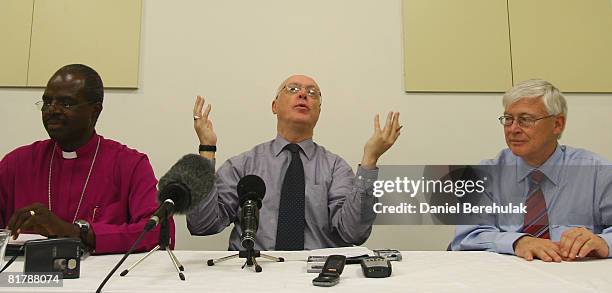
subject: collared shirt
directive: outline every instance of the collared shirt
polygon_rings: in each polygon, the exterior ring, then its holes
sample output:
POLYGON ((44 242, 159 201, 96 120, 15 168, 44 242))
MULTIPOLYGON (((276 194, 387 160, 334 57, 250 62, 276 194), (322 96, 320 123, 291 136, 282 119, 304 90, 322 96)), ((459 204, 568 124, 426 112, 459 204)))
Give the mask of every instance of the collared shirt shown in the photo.
MULTIPOLYGON (((362 244, 369 236, 375 216, 371 206, 377 201, 372 194, 372 186, 378 175, 378 169, 366 170, 360 167, 355 175, 346 161, 309 139, 298 143, 301 148, 300 157, 303 163, 305 178, 305 217, 304 246, 306 250, 328 247, 348 246, 352 244, 362 244)), ((233 222, 234 226, 230 238, 229 250, 239 250, 241 233, 239 200, 236 189, 238 181, 244 176, 253 174, 262 178, 266 186, 266 191, 260 211, 259 226, 256 237, 255 250, 275 250, 277 222, 283 178, 291 160, 291 152, 283 148, 290 143, 279 135, 275 139, 256 146, 251 150, 227 160, 217 171, 215 185, 207 197, 191 212, 187 215, 187 226, 193 235, 210 235, 220 232, 233 222)))
MULTIPOLYGON (((612 257, 612 163, 588 151, 564 146, 558 146, 547 162, 536 168, 532 167, 519 157, 515 156, 509 149, 503 150, 496 159, 484 161, 480 164, 496 166, 496 175, 486 192, 492 201, 501 204, 510 203, 524 203, 528 196, 529 184, 528 176, 535 168, 546 175, 540 185, 546 202, 551 240, 555 242, 559 241, 563 232, 573 227, 585 227, 606 241, 610 252, 609 257, 612 257)), ((484 250, 514 255, 513 243, 525 234, 520 232, 523 225, 524 214, 503 214, 495 216, 490 225, 457 226, 455 237, 451 244, 452 250, 484 250)))
MULTIPOLYGON (((70 223, 74 220, 78 209, 77 220, 87 220, 95 234, 96 247, 94 252, 100 254, 126 252, 143 229, 144 225, 156 208, 156 179, 147 156, 117 142, 95 134, 86 144, 69 153, 63 152, 53 140, 40 141, 16 149, 5 156, 0 163, 0 227, 4 227, 15 210, 37 202, 49 206, 49 172, 52 155, 53 159, 51 174, 51 211, 61 219, 70 223), (100 145, 80 206, 78 207, 82 192, 97 148, 98 140, 100 145)), ((137 249, 141 251, 154 247, 159 241, 159 231, 147 234, 137 249)), ((171 221, 171 234, 174 244, 174 225, 171 221)))

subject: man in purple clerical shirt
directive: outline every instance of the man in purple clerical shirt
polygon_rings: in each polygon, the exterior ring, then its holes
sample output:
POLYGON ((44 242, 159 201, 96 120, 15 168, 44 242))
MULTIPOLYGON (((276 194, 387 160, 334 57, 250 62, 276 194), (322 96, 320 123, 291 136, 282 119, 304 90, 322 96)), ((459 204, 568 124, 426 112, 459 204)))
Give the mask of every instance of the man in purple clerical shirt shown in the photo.
MULTIPOLYGON (((49 80, 41 101, 36 103, 42 113, 42 122, 50 138, 17 148, 5 156, 0 163, 0 227, 8 227, 16 238, 20 233, 31 232, 47 236, 62 236, 80 238, 93 252, 98 254, 126 252, 141 232, 145 224, 156 208, 156 179, 147 156, 118 142, 99 136, 95 130, 95 125, 103 108, 103 83, 97 72, 88 66, 77 64, 61 67, 49 80)), ((158 229, 147 234, 136 250, 142 251, 152 248, 159 242, 158 229)), ((174 223, 170 222, 171 245, 174 246, 174 223)))

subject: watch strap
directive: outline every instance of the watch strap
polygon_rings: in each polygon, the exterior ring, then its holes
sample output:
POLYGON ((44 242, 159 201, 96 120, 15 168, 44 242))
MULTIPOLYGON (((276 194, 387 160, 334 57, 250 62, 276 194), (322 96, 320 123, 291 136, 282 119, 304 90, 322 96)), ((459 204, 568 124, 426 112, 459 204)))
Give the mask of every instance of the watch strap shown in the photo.
POLYGON ((202 152, 216 152, 217 150, 216 146, 214 145, 199 145, 199 151, 202 152))

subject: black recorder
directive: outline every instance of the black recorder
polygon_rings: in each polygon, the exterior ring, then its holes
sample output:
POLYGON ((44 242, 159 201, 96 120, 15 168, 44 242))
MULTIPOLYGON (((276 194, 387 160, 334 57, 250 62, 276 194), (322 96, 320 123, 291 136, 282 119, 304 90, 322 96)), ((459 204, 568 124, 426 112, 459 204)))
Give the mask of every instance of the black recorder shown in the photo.
POLYGON ((64 279, 70 279, 79 278, 80 274, 80 260, 84 253, 84 251, 81 240, 73 238, 56 238, 52 239, 45 239, 28 241, 24 244, 25 248, 24 256, 25 254, 24 273, 58 273, 62 275, 64 279))
POLYGON ((388 277, 392 274, 391 264, 389 260, 384 257, 378 256, 367 257, 362 259, 361 264, 362 269, 365 277, 370 278, 383 278, 388 277))

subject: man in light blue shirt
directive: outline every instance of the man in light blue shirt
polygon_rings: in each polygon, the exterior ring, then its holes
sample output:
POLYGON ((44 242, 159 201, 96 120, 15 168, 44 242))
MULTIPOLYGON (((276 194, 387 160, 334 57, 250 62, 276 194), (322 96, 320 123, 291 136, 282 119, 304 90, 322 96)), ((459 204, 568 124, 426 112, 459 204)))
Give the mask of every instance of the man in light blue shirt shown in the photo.
POLYGON ((472 226, 457 226, 456 235, 450 247, 454 250, 483 250, 507 254, 514 254, 527 260, 540 259, 547 262, 569 261, 586 257, 608 258, 612 257, 612 163, 588 151, 559 145, 558 140, 564 130, 567 114, 567 105, 562 93, 549 82, 542 80, 527 80, 510 89, 503 97, 504 114, 499 119, 504 128, 505 139, 509 148, 502 151, 495 159, 484 161, 484 165, 492 165, 495 174, 489 183, 486 194, 492 201, 500 204, 509 203, 526 203, 528 214, 500 214, 491 216, 487 224, 472 226), (532 211, 530 215, 530 200, 532 211))

